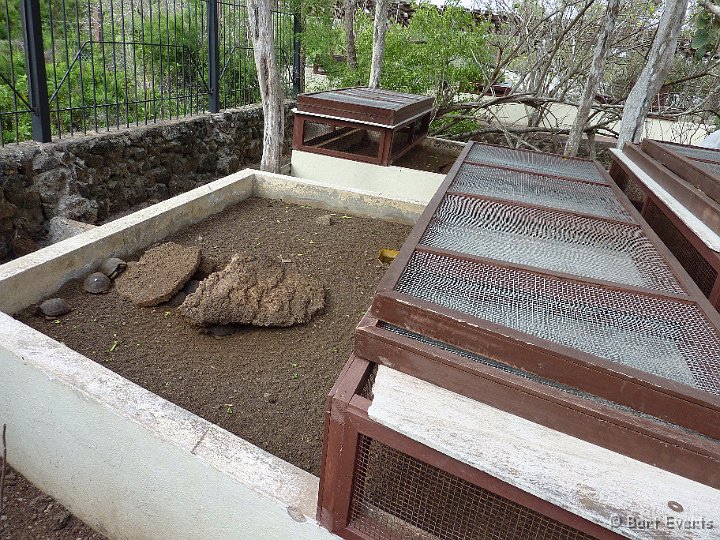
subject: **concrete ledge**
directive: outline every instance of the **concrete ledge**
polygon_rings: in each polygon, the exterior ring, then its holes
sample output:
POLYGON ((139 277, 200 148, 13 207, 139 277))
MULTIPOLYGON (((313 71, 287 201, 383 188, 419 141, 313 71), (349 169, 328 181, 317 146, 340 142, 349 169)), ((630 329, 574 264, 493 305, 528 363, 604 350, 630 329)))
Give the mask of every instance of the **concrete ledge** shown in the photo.
POLYGON ((293 150, 291 161, 292 176, 314 180, 341 189, 352 189, 367 190, 389 198, 405 200, 425 204, 431 199, 444 179, 445 175, 396 166, 383 166, 360 162, 302 151, 293 150))
POLYGON ((328 539, 335 537, 313 522, 318 479, 125 379, 89 359, 0 312, 0 363, 3 373, 0 379, 0 423, 8 423, 8 455, 10 464, 41 489, 58 500, 95 529, 112 538, 152 539, 173 538, 203 539, 258 538, 328 539))
POLYGON ((95 269, 104 258, 112 256, 123 257, 163 239, 173 232, 203 219, 245 199, 252 194, 254 170, 246 169, 101 226, 49 246, 0 266, 0 312, 13 313, 52 294, 66 282, 83 276, 95 269))
POLYGON ((305 205, 407 224, 414 224, 426 205, 408 198, 386 196, 370 191, 353 188, 339 187, 333 183, 303 179, 257 171, 255 175, 254 195, 258 197, 282 200, 289 203, 305 205))
POLYGON ((425 205, 372 193, 248 169, 44 248, 0 267, 0 346, 0 422, 8 425, 9 463, 38 487, 61 502, 84 521, 111 538, 153 539, 172 538, 260 538, 323 539, 336 538, 314 522, 318 479, 205 420, 165 400, 5 314, 15 312, 54 293, 66 281, 84 276, 108 255, 125 256, 164 239, 168 235, 254 195, 324 208, 333 211, 413 223, 425 205))

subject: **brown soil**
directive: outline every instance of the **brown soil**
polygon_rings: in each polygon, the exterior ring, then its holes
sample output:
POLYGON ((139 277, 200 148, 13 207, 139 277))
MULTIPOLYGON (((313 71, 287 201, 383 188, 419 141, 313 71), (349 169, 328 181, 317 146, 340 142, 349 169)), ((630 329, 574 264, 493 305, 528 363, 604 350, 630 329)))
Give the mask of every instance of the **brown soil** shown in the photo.
POLYGON ((321 457, 322 417, 325 398, 352 349, 354 327, 369 306, 374 289, 386 269, 377 259, 380 248, 399 249, 411 227, 353 216, 335 215, 327 225, 327 211, 289 205, 276 201, 251 199, 167 239, 186 246, 199 245, 205 257, 226 262, 233 253, 247 253, 291 260, 301 273, 317 278, 326 287, 326 306, 308 324, 285 328, 244 327, 236 334, 220 337, 204 334, 176 309, 165 305, 141 309, 120 298, 114 290, 101 296, 84 293, 79 282, 68 283, 55 295, 66 299, 74 309, 56 322, 33 315, 28 309, 19 319, 144 387, 317 476, 321 457))
POLYGON ((59 540, 99 540, 105 537, 94 531, 72 515, 61 505, 40 491, 26 479, 18 473, 11 469, 6 477, 4 495, 5 502, 2 514, 0 518, 0 540, 36 540, 40 539, 59 540))
POLYGON ((429 147, 418 145, 394 163, 394 165, 413 169, 441 174, 446 174, 450 169, 459 156, 459 150, 449 148, 445 149, 429 147))

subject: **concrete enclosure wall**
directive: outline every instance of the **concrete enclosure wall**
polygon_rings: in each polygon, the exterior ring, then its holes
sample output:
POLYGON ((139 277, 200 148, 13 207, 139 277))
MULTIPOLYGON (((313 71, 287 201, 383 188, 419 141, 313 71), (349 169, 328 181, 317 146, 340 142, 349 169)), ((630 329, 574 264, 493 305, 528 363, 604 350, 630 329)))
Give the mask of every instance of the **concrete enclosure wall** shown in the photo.
POLYGON ((329 540, 336 537, 318 526, 314 519, 319 479, 146 390, 76 352, 14 319, 10 314, 48 296, 68 280, 88 272, 105 256, 128 254, 144 248, 171 233, 253 195, 408 223, 414 222, 424 208, 415 202, 383 197, 377 194, 247 169, 26 255, 0 266, 0 367, 0 424, 8 425, 8 461, 13 467, 95 529, 113 539, 228 538, 329 540))
MULTIPOLYGON (((24 255, 36 249, 35 243, 44 237, 49 219, 59 216, 94 224, 142 203, 155 203, 260 162, 262 148, 263 115, 261 105, 252 105, 219 113, 181 119, 104 133, 73 137, 46 144, 29 142, 0 149, 0 261, 9 257, 24 255)), ((286 141, 289 150, 292 121, 290 110, 293 103, 287 102, 286 141)))

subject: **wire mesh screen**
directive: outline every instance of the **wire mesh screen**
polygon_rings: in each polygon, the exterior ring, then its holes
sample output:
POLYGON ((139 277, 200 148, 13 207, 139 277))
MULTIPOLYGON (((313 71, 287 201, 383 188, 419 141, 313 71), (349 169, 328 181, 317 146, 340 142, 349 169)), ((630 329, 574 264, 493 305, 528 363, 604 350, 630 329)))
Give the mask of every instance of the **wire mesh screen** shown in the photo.
POLYGON ((309 121, 305 120, 303 128, 303 145, 308 147, 315 148, 348 154, 372 157, 378 157, 380 148, 381 132, 377 129, 342 126, 337 126, 319 121, 309 121))
MULTIPOLYGON (((230 108, 259 101, 259 92, 247 22, 245 0, 216 0, 218 31, 216 37, 208 32, 208 1, 200 0, 40 0, 40 19, 45 61, 46 80, 39 83, 47 85, 51 128, 55 137, 142 124, 208 112, 211 91, 209 43, 217 38, 219 83, 217 91, 220 108, 230 108)), ((0 45, 8 54, 0 54, 0 71, 3 75, 0 94, 0 116, 3 120, 3 142, 18 142, 32 137, 29 115, 23 113, 30 108, 21 100, 27 96, 27 79, 20 13, 10 0, 0 0, 4 9, 6 39, 0 39, 0 45)), ((274 15, 277 58, 281 74, 289 89, 292 79, 293 43, 293 15, 284 11, 276 1, 274 15)))
POLYGON ((607 179, 598 169, 593 162, 583 160, 566 158, 561 156, 487 145, 474 145, 465 160, 503 167, 515 167, 531 172, 602 183, 607 183, 607 179))
POLYGON ((420 243, 454 251, 586 277, 611 281, 675 293, 685 292, 664 259, 638 226, 604 221, 533 207, 528 207, 449 194, 445 197, 435 213, 420 243))
POLYGON ((520 538, 531 538, 539 540, 584 540, 593 538, 584 533, 412 457, 364 435, 360 435, 354 473, 351 505, 350 526, 372 538, 380 540, 424 539, 460 540, 467 539, 500 540, 512 540, 520 538))
POLYGON ((611 188, 605 186, 567 180, 525 172, 519 172, 487 166, 474 165, 465 163, 460 169, 448 191, 453 191, 499 198, 539 205, 575 212, 627 221, 634 221, 628 212, 618 201, 611 188))
POLYGON ((533 272, 415 251, 395 287, 396 291, 536 337, 581 351, 715 394, 720 396, 720 337, 699 307, 691 303, 637 294, 543 275, 533 272))
POLYGON ((447 344, 384 322, 378 322, 378 327, 390 332, 456 355, 498 370, 572 395, 577 396, 636 417, 647 419, 662 425, 675 425, 665 420, 585 391, 569 385, 561 383, 483 356, 447 344))
POLYGON ((709 297, 718 276, 717 271, 703 257, 685 236, 675 227, 670 219, 654 204, 650 203, 645 214, 646 221, 682 265, 704 294, 709 297))
POLYGON ((694 160, 695 165, 696 165, 701 169, 706 172, 712 175, 719 176, 720 178, 720 163, 718 163, 703 161, 694 160))
POLYGON ((707 160, 720 162, 720 151, 716 150, 692 146, 676 145, 667 145, 667 148, 673 152, 691 158, 707 160))

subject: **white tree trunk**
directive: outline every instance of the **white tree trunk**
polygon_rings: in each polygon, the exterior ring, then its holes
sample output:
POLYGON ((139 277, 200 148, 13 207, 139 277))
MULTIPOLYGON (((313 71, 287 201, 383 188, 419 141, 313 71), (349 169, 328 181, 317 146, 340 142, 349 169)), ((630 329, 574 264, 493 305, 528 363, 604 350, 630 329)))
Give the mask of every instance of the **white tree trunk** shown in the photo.
POLYGON ((564 151, 565 155, 575 156, 578 151, 584 129, 587 123, 591 108, 597 89, 598 84, 603 76, 605 60, 620 9, 620 0, 609 0, 603 28, 596 41, 590 72, 583 91, 577 114, 569 135, 564 151))
POLYGON ((626 100, 619 132, 617 147, 622 148, 627 142, 639 142, 643 134, 644 123, 653 100, 658 93, 672 64, 676 50, 678 37, 681 29, 688 4, 688 0, 667 0, 646 64, 626 100))
POLYGON ((385 44, 385 38, 389 23, 388 20, 388 0, 376 0, 374 25, 372 61, 370 73, 369 84, 369 88, 379 88, 381 75, 385 44))
POLYGON ((248 0, 247 6, 249 23, 258 80, 263 107, 264 119, 263 152, 260 166, 261 170, 279 173, 284 142, 284 93, 277 67, 274 44, 272 10, 270 0, 248 0))
POLYGON ((356 7, 356 0, 345 0, 344 5, 344 22, 346 38, 346 46, 347 62, 350 69, 354 71, 357 67, 357 62, 355 38, 354 25, 354 19, 356 7))

